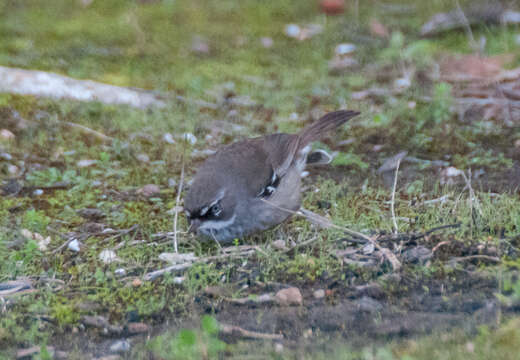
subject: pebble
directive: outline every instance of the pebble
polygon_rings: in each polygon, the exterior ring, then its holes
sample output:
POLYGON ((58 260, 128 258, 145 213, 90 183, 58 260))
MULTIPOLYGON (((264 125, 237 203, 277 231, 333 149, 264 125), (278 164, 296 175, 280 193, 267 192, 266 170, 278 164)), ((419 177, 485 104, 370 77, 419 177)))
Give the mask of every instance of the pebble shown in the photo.
POLYGON ((126 274, 126 270, 123 268, 119 268, 114 271, 115 275, 116 275, 120 277, 125 276, 126 274))
POLYGON ((125 339, 121 339, 114 342, 110 347, 110 351, 119 353, 128 352, 130 349, 131 348, 130 343, 129 341, 125 339))
POLYGON ((335 54, 342 56, 347 55, 349 55, 355 52, 356 50, 356 45, 349 43, 340 43, 342 44, 338 44, 335 49, 335 54))
POLYGON ((287 24, 285 28, 285 34, 290 37, 295 38, 297 38, 299 35, 301 31, 300 26, 299 26, 295 24, 287 24))
POLYGON ((68 248, 71 250, 75 252, 79 252, 80 250, 80 242, 76 239, 75 239, 70 242, 69 241, 68 248))
POLYGON ((159 193, 160 193, 160 188, 158 185, 152 184, 147 184, 137 190, 136 193, 142 195, 146 197, 150 197, 159 193))
POLYGON ((99 259, 105 264, 109 264, 120 260, 116 254, 113 250, 105 249, 99 254, 99 259))
POLYGON ((8 161, 12 160, 12 155, 8 153, 3 152, 1 153, 0 154, 0 159, 6 160, 8 161))
POLYGON ((138 154, 136 157, 137 160, 143 163, 148 163, 150 160, 149 156, 147 154, 141 153, 142 154, 138 154))
POLYGON ((127 325, 127 329, 130 334, 139 334, 148 332, 150 329, 150 328, 147 324, 139 322, 132 322, 134 323, 130 323, 127 325))
POLYGON ((171 188, 175 188, 177 184, 176 180, 173 178, 168 178, 168 187, 171 188))
POLYGON ((15 139, 15 135, 9 130, 5 129, 1 129, 0 132, 0 138, 2 138, 4 140, 9 140, 7 141, 13 140, 15 139))
POLYGON ((166 143, 170 144, 174 144, 175 142, 175 141, 172 134, 170 133, 166 133, 163 135, 163 139, 166 143))
POLYGON ((197 138, 193 134, 188 132, 183 134, 183 139, 187 141, 189 144, 193 145, 197 142, 197 138))
POLYGON ((85 159, 81 159, 83 160, 79 160, 76 165, 80 168, 83 168, 92 166, 96 164, 97 162, 97 160, 85 159))
POLYGON ((314 298, 317 299, 321 299, 325 297, 325 291, 323 289, 319 289, 313 292, 313 294, 314 298))
POLYGON ((278 250, 285 250, 286 248, 285 241, 281 239, 280 239, 278 240, 277 240, 272 243, 272 247, 278 250))
POLYGON ((10 164, 9 164, 7 168, 7 170, 10 175, 14 175, 18 174, 19 170, 19 169, 16 165, 10 164))
POLYGON ((367 312, 371 313, 380 311, 383 309, 383 305, 378 301, 372 298, 365 296, 362 297, 362 298, 356 301, 356 305, 357 305, 360 311, 367 312))
POLYGON ((303 298, 299 289, 295 287, 291 287, 289 288, 283 289, 277 292, 275 296, 275 299, 278 304, 282 306, 301 306, 303 303, 303 298))

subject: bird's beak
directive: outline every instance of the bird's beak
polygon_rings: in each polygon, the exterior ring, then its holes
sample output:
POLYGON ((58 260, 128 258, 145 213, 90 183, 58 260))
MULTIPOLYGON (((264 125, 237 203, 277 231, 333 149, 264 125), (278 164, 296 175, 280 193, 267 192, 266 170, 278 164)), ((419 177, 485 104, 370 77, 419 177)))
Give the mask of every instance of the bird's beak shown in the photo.
POLYGON ((188 231, 188 232, 196 234, 198 229, 201 225, 201 221, 198 219, 194 219, 190 221, 190 225, 188 231))

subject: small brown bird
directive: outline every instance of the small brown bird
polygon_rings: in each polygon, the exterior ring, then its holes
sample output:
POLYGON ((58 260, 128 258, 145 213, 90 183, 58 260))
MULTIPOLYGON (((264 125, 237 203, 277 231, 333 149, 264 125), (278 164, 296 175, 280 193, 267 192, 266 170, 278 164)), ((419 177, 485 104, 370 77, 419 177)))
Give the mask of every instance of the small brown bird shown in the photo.
POLYGON ((212 238, 220 242, 225 242, 270 228, 284 221, 301 207, 301 175, 305 168, 310 150, 310 143, 320 139, 324 134, 337 128, 353 117, 357 116, 360 112, 340 110, 328 113, 296 134, 278 133, 240 141, 224 147, 206 160, 198 170, 184 201, 184 209, 190 225, 190 231, 206 237, 212 238))

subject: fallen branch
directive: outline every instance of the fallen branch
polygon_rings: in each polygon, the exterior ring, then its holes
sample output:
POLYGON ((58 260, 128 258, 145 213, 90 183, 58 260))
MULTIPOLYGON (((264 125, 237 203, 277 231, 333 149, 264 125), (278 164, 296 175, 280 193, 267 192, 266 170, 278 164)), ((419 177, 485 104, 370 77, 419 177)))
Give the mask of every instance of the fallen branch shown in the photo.
POLYGON ((63 124, 69 127, 75 128, 88 135, 92 135, 98 138, 103 141, 111 142, 115 139, 95 130, 89 128, 83 125, 75 123, 65 121, 63 124))
POLYGON ((271 340, 283 340, 283 334, 275 334, 263 333, 252 331, 247 330, 237 326, 224 324, 220 324, 220 333, 226 335, 230 335, 234 337, 250 339, 271 340))
MULTIPOLYGON (((110 241, 124 236, 139 229, 139 225, 138 224, 134 224, 134 225, 127 229, 119 230, 121 231, 116 231, 116 234, 104 239, 102 242, 105 243, 110 241)), ((92 234, 95 235, 102 235, 103 233, 99 234, 92 234)))
POLYGON ((258 247, 254 246, 248 246, 245 250, 239 251, 233 251, 221 254, 221 255, 205 257, 196 259, 196 260, 174 265, 158 270, 153 271, 145 274, 142 279, 146 281, 152 281, 165 274, 170 273, 182 272, 192 267, 193 265, 201 263, 206 263, 211 261, 220 260, 224 258, 235 257, 247 257, 253 255, 255 251, 259 251, 265 254, 265 252, 261 251, 258 247))
POLYGON ((55 98, 59 99, 66 98, 81 101, 98 101, 107 104, 122 104, 143 109, 151 106, 162 107, 166 106, 165 101, 156 93, 142 89, 120 87, 106 84, 90 80, 80 80, 57 74, 48 72, 15 68, 0 66, 0 92, 24 95, 30 95, 55 98))
POLYGON ((398 271, 401 267, 401 263, 393 253, 389 250, 380 246, 375 239, 356 231, 348 229, 348 228, 336 225, 326 218, 305 209, 301 208, 298 212, 294 212, 288 209, 284 209, 277 206, 264 199, 264 201, 280 209, 299 215, 303 216, 313 222, 319 221, 317 222, 322 225, 320 226, 337 229, 345 232, 349 234, 363 239, 373 244, 375 248, 381 251, 385 257, 391 264, 394 271, 398 271))
POLYGON ((486 260, 492 262, 498 263, 501 261, 500 258, 492 256, 486 255, 469 255, 471 256, 458 257, 454 257, 449 260, 449 262, 461 262, 478 259, 479 260, 486 260))

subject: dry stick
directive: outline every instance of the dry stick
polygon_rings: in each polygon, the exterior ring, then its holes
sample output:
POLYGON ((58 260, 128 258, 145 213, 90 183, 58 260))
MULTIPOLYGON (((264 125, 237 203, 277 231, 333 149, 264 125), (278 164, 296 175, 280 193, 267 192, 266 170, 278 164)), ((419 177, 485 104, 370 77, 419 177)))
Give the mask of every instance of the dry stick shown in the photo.
POLYGON ((389 249, 382 247, 372 238, 359 232, 340 226, 334 224, 329 220, 316 214, 304 209, 300 209, 299 211, 295 211, 288 209, 280 207, 272 203, 265 199, 260 199, 263 201, 280 210, 284 211, 304 217, 312 222, 317 222, 323 225, 321 226, 337 229, 347 233, 364 239, 373 244, 375 248, 382 252, 383 254, 391 264, 393 269, 397 271, 401 268, 401 264, 395 255, 389 249))
POLYGON ((478 47, 472 32, 471 27, 468 20, 465 15, 460 5, 458 0, 456 0, 457 11, 468 37, 472 47, 475 49, 478 49, 478 47))
POLYGON ((158 270, 147 273, 143 276, 143 280, 148 281, 153 280, 167 273, 179 271, 183 271, 191 267, 196 264, 209 262, 210 261, 219 260, 224 258, 235 257, 246 257, 252 255, 254 252, 256 250, 265 254, 265 252, 263 252, 257 247, 252 247, 244 251, 228 253, 223 254, 215 256, 211 256, 197 259, 197 260, 174 265, 158 270))
POLYGON ((92 135, 104 141, 106 141, 110 142, 115 140, 115 139, 95 130, 91 129, 87 127, 76 123, 68 122, 64 122, 62 123, 72 128, 76 128, 87 134, 92 135))
POLYGON ((116 232, 116 234, 106 238, 102 241, 103 243, 110 242, 110 241, 124 236, 134 231, 139 229, 139 225, 137 224, 135 224, 130 227, 131 228, 121 230, 116 232))
POLYGON ((471 256, 455 257, 450 259, 450 261, 460 262, 470 260, 478 259, 482 260, 486 260, 498 263, 501 261, 500 258, 492 256, 484 255, 469 255, 471 256))
POLYGON ((482 216, 483 214, 478 199, 476 196, 471 184, 471 169, 468 170, 469 177, 466 176, 465 172, 462 172, 463 177, 465 181, 470 195, 470 198, 471 212, 473 208, 473 198, 475 198, 475 208, 480 212, 478 213, 482 216))
POLYGON ((399 166, 402 159, 398 159, 397 161, 393 186, 393 188, 391 198, 391 211, 394 228, 395 230, 395 234, 399 233, 398 232, 398 227, 395 214, 395 195, 397 183, 399 166))
POLYGON ((183 152, 182 160, 182 164, 181 173, 178 190, 176 198, 176 202, 175 207, 173 236, 174 244, 174 249, 175 253, 178 253, 177 226, 178 218, 179 207, 178 209, 180 198, 183 186, 184 177, 185 165, 184 158, 184 154, 183 152))
POLYGON ((252 331, 247 330, 237 326, 224 324, 220 324, 220 333, 236 337, 253 339, 270 340, 283 340, 283 334, 275 334, 263 333, 252 331))

